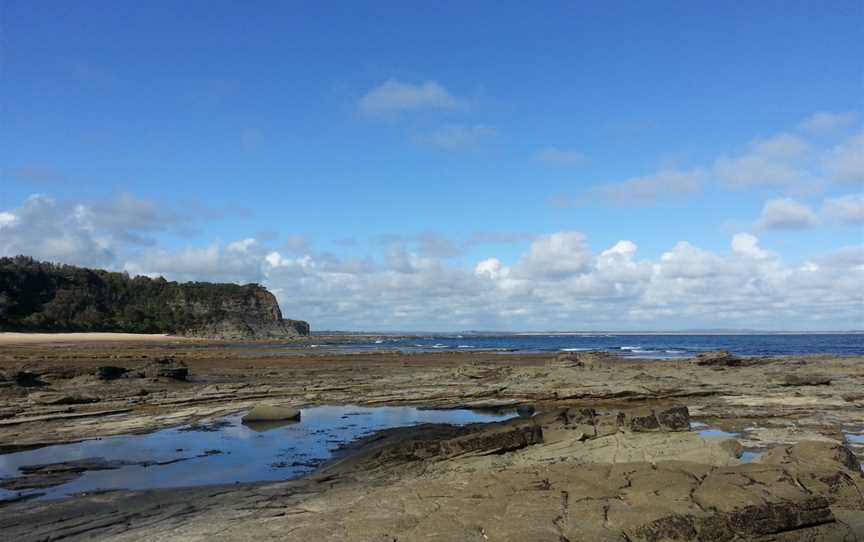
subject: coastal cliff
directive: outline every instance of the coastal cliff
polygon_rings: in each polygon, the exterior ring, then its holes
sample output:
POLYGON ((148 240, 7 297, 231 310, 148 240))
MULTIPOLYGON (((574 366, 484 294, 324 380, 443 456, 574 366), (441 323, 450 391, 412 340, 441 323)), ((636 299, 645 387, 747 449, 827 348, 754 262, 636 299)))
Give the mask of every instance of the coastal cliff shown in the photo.
POLYGON ((131 277, 127 274, 41 262, 20 255, 14 258, 0 258, 0 331, 27 331, 50 332, 75 331, 108 331, 138 333, 166 333, 220 339, 275 339, 309 335, 309 325, 305 321, 284 319, 275 296, 264 287, 256 284, 245 285, 197 282, 187 283, 170 282, 163 278, 131 277))

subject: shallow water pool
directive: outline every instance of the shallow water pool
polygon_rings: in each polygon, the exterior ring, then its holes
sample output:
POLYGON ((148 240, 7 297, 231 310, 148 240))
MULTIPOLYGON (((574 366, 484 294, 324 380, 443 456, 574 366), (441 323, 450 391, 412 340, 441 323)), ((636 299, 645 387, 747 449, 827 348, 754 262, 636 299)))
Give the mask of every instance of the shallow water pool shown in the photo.
POLYGON ((464 409, 448 410, 423 410, 413 407, 320 406, 303 409, 300 422, 245 425, 241 423, 242 414, 232 415, 203 426, 183 426, 141 435, 125 435, 54 446, 0 456, 0 479, 20 476, 22 466, 65 462, 91 458, 102 458, 109 461, 145 462, 149 465, 128 465, 108 470, 92 470, 69 482, 49 488, 17 491, 0 490, 0 500, 23 494, 43 493, 39 498, 55 498, 77 493, 108 489, 147 489, 293 479, 308 473, 333 456, 337 449, 352 441, 382 429, 436 423, 459 425, 500 421, 516 416, 515 412, 481 412, 464 409))

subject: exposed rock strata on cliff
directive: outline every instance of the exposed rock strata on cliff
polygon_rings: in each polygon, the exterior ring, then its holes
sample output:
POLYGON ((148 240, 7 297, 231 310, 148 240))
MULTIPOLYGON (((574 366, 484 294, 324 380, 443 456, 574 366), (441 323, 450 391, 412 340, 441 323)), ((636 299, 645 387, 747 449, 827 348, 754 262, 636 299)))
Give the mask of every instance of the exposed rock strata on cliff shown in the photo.
POLYGON ((40 262, 24 257, 0 258, 0 331, 35 331, 39 332, 88 331, 111 331, 137 333, 165 333, 221 339, 277 339, 309 334, 309 324, 302 321, 283 319, 277 300, 265 287, 255 284, 180 283, 167 281, 163 278, 131 277, 127 274, 40 262))

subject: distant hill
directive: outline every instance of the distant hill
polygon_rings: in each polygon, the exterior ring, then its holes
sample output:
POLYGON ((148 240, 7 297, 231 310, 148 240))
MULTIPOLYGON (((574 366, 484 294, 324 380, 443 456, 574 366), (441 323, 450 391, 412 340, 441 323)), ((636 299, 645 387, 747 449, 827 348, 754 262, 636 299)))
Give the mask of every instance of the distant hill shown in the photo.
POLYGON ((0 331, 70 332, 105 331, 137 333, 164 333, 226 339, 282 338, 309 334, 309 324, 303 321, 283 319, 276 297, 262 286, 199 282, 181 283, 114 272, 41 262, 25 256, 0 258, 0 331))

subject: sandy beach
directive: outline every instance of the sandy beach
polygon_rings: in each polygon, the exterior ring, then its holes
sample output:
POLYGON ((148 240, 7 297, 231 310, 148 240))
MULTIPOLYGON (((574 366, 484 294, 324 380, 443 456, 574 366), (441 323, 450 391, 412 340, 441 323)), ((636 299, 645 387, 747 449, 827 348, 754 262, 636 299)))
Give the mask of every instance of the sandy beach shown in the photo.
POLYGON ((79 333, 36 333, 0 332, 0 346, 11 345, 20 345, 24 344, 31 345, 65 343, 91 343, 114 342, 171 342, 192 340, 185 337, 163 334, 144 334, 101 332, 79 333))

